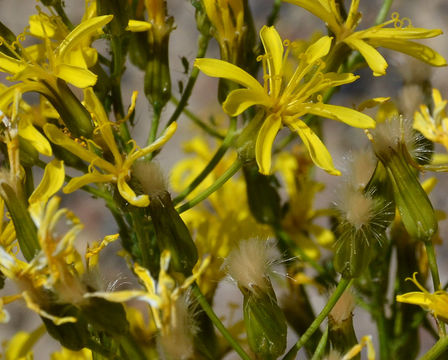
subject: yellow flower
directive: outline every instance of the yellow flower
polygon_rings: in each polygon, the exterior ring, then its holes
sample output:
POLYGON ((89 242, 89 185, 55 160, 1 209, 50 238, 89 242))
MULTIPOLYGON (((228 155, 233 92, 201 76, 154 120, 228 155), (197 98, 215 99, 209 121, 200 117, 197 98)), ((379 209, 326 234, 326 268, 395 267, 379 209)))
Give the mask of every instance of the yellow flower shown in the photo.
POLYGON ((445 109, 447 104, 447 100, 443 100, 438 89, 433 89, 432 95, 434 106, 432 114, 426 105, 420 105, 420 111, 416 111, 414 115, 414 129, 419 131, 428 139, 434 142, 442 144, 448 152, 448 117, 446 114, 445 109))
POLYGON ((90 87, 85 92, 85 99, 86 107, 91 113, 93 118, 98 124, 97 129, 108 149, 113 155, 114 162, 107 161, 101 157, 94 151, 90 151, 64 133, 56 126, 49 123, 44 126, 45 133, 51 142, 60 146, 71 152, 83 160, 90 163, 89 169, 89 173, 82 176, 71 179, 63 189, 64 193, 70 193, 90 183, 102 183, 109 182, 116 183, 121 196, 133 205, 143 207, 149 205, 149 197, 146 195, 137 195, 126 182, 130 179, 131 173, 131 169, 135 161, 162 147, 171 137, 176 130, 177 124, 173 123, 167 128, 165 132, 160 138, 150 145, 140 150, 135 143, 133 148, 125 157, 121 154, 114 137, 112 126, 102 105, 90 87))
POLYGON ((2 353, 1 358, 7 360, 24 360, 33 359, 33 352, 32 350, 35 344, 45 333, 45 328, 43 325, 38 328, 30 333, 23 331, 18 331, 13 337, 6 341, 2 344, 4 349, 2 353))
MULTIPOLYGON (((100 29, 112 20, 112 15, 96 17, 84 21, 59 41, 58 47, 54 47, 50 37, 60 35, 59 27, 42 14, 30 18, 30 27, 32 34, 44 38, 44 43, 23 48, 18 52, 10 45, 4 43, 15 56, 12 57, 0 52, 0 70, 14 76, 10 80, 24 82, 17 85, 24 91, 35 91, 50 97, 54 97, 50 90, 58 88, 57 83, 58 78, 66 81, 81 89, 96 84, 97 76, 88 69, 96 60, 96 51, 85 45, 86 40, 90 43, 92 36, 97 34, 100 29)), ((9 89, 15 89, 15 85, 9 89)))
POLYGON ((381 47, 387 48, 412 56, 429 64, 435 66, 446 66, 446 61, 442 56, 432 49, 426 46, 410 40, 431 38, 442 34, 442 31, 438 29, 433 30, 412 27, 409 19, 400 19, 397 13, 392 14, 392 19, 376 26, 360 31, 355 31, 360 21, 362 16, 358 9, 360 0, 352 0, 350 8, 346 19, 342 16, 339 5, 333 0, 283 0, 299 6, 307 10, 324 21, 336 38, 336 44, 344 43, 352 49, 360 52, 375 76, 380 76, 385 74, 388 65, 386 61, 376 48, 381 47), (386 28, 389 24, 394 24, 394 28, 386 28))
POLYGON ((236 58, 239 53, 239 49, 242 38, 245 31, 244 27, 244 6, 242 0, 203 0, 203 2, 207 15, 215 30, 213 34, 219 44, 221 53, 221 58, 232 63, 237 63, 236 58))
POLYGON ((417 273, 413 273, 413 278, 406 278, 411 281, 420 289, 420 292, 412 292, 397 296, 396 300, 400 302, 418 305, 427 310, 431 311, 432 314, 439 319, 445 322, 448 322, 448 295, 447 291, 439 290, 433 293, 429 293, 422 285, 420 285, 416 278, 417 273))
POLYGON ((264 87, 256 79, 240 68, 227 62, 215 59, 196 59, 195 64, 201 71, 210 76, 225 78, 240 84, 247 88, 231 91, 223 105, 223 110, 232 116, 237 116, 252 105, 259 105, 266 109, 267 115, 260 129, 256 140, 255 153, 260 172, 264 174, 269 174, 271 166, 271 152, 274 140, 278 132, 283 125, 298 133, 309 152, 315 164, 331 174, 340 175, 339 171, 335 169, 330 154, 320 139, 300 118, 307 114, 311 114, 344 122, 352 126, 363 128, 371 128, 375 125, 374 120, 368 116, 354 110, 340 106, 325 104, 318 100, 321 92, 333 87, 353 82, 358 78, 352 74, 322 73, 324 65, 321 59, 329 52, 331 45, 331 37, 323 36, 313 44, 301 55, 299 64, 290 79, 285 79, 285 65, 288 52, 284 53, 283 42, 274 27, 264 27, 260 30, 260 35, 265 51, 265 55, 261 57, 263 61, 264 75, 264 87))

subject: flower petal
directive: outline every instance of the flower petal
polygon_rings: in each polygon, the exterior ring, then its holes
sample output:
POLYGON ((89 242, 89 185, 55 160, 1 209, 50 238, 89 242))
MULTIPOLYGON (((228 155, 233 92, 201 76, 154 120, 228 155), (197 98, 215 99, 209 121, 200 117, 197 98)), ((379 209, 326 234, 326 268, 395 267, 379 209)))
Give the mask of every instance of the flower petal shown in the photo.
POLYGON ((90 151, 85 148, 80 144, 69 137, 61 131, 58 127, 51 123, 47 123, 43 128, 46 135, 51 142, 55 144, 60 146, 69 151, 81 159, 101 168, 105 170, 110 173, 115 173, 115 168, 112 164, 90 151))
POLYGON ((265 50, 268 69, 270 87, 271 91, 271 95, 277 96, 281 88, 281 83, 283 56, 284 50, 282 41, 280 36, 274 26, 269 27, 264 25, 260 31, 260 37, 265 50))
POLYGON ((128 25, 125 30, 133 32, 142 32, 147 31, 152 28, 152 24, 146 21, 134 20, 129 20, 128 25))
POLYGON ((88 173, 79 177, 72 178, 68 183, 63 189, 63 193, 71 193, 86 185, 91 183, 95 183, 114 182, 115 180, 115 175, 111 174, 102 174, 98 172, 88 173))
POLYGON ((334 32, 339 28, 338 24, 334 16, 331 12, 329 6, 325 6, 321 1, 313 0, 284 0, 287 2, 294 4, 303 8, 310 12, 324 21, 330 28, 334 32))
POLYGON ((312 63, 328 54, 329 51, 331 47, 332 38, 328 36, 323 36, 315 42, 309 46, 305 52, 306 58, 307 63, 312 63))
POLYGON ((46 203, 50 197, 54 195, 62 186, 64 182, 65 176, 65 172, 63 162, 56 159, 54 159, 46 165, 42 179, 31 195, 28 200, 30 204, 37 202, 41 202, 46 203))
POLYGON ((24 63, 12 57, 8 56, 1 52, 0 53, 0 70, 7 73, 12 74, 16 74, 23 70, 27 66, 24 63))
POLYGON ((52 156, 52 149, 50 144, 46 138, 32 125, 30 117, 23 117, 19 122, 18 129, 19 127, 19 136, 24 139, 28 142, 40 153, 46 156, 52 156))
POLYGON ((376 40, 380 41, 387 40, 419 39, 423 39, 435 37, 442 34, 444 32, 439 29, 430 29, 409 27, 407 28, 394 28, 374 27, 374 28, 365 30, 358 33, 362 35, 362 38, 366 38, 370 43, 370 40, 376 40))
POLYGON ((396 300, 399 302, 407 303, 421 306, 425 308, 425 309, 429 309, 432 303, 431 296, 430 294, 421 292, 410 292, 405 294, 396 296, 396 300))
POLYGON ((245 71, 237 66, 222 60, 214 59, 203 58, 199 58, 195 60, 194 66, 200 69, 204 73, 209 76, 214 77, 224 78, 235 82, 250 89, 253 89, 259 91, 264 91, 264 90, 260 83, 253 77, 245 71))
POLYGON ((105 15, 91 18, 81 22, 80 24, 67 35, 61 43, 56 50, 57 56, 61 58, 64 63, 64 59, 65 55, 69 53, 73 48, 80 44, 87 39, 96 34, 100 32, 102 27, 108 23, 113 19, 113 15, 105 15))
POLYGON ((136 194, 127 183, 125 178, 126 177, 122 176, 118 178, 117 184, 118 190, 121 196, 131 204, 138 207, 144 207, 148 206, 150 201, 148 195, 136 195, 136 194))
POLYGON ((433 66, 446 66, 447 64, 446 59, 441 55, 437 52, 431 48, 425 45, 416 42, 404 40, 388 39, 382 39, 371 43, 375 45, 380 46, 400 52, 416 58, 433 66))
POLYGON ((373 76, 381 76, 386 74, 386 69, 388 65, 386 61, 382 55, 372 46, 367 43, 361 39, 357 38, 353 36, 349 36, 343 41, 352 48, 359 51, 366 61, 369 66, 373 72, 373 76))
POLYGON ((140 290, 122 290, 124 291, 106 292, 97 292, 87 293, 83 296, 87 298, 94 297, 102 298, 112 302, 116 302, 120 303, 134 299, 135 299, 147 302, 150 306, 158 308, 160 307, 160 300, 158 296, 152 295, 140 290))
POLYGON ((301 138, 304 144, 307 148, 311 158, 316 165, 326 171, 332 175, 341 175, 340 171, 335 168, 330 154, 325 146, 316 134, 300 119, 296 119, 288 123, 288 127, 293 131, 297 132, 297 133, 301 138))
POLYGON ((276 136, 281 127, 282 123, 281 117, 274 114, 267 117, 263 123, 261 127, 257 136, 255 148, 255 154, 257 163, 259 168, 259 172, 265 175, 270 174, 272 149, 273 143, 276 136))
POLYGON ((351 126, 364 129, 369 128, 375 128, 375 121, 371 117, 355 110, 346 107, 340 106, 321 103, 308 103, 303 105, 306 111, 306 112, 326 118, 337 120, 345 123, 351 126))
POLYGON ((223 108, 225 112, 231 116, 236 116, 240 114, 244 111, 251 106, 256 105, 261 105, 266 107, 270 107, 271 99, 265 92, 257 91, 250 89, 238 89, 230 92, 223 104, 223 108))
POLYGON ((74 66, 66 64, 59 64, 54 70, 55 75, 60 78, 73 85, 81 89, 93 86, 96 84, 97 79, 97 75, 89 70, 74 66))

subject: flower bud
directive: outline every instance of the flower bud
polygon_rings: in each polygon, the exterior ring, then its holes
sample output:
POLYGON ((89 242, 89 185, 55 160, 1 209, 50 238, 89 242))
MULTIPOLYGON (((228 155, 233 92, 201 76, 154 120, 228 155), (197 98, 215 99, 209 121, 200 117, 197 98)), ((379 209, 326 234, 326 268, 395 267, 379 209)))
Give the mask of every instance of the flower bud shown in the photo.
POLYGON ((266 224, 275 225, 279 223, 281 214, 280 198, 276 188, 276 179, 273 175, 267 176, 259 173, 257 164, 254 162, 243 165, 243 171, 246 184, 246 188, 249 206, 252 214, 259 223, 266 224))
POLYGON ((228 257, 225 264, 228 273, 237 283, 244 297, 244 303, 243 307, 246 330, 249 344, 252 350, 259 358, 266 359, 275 359, 283 353, 286 347, 286 337, 287 329, 285 316, 278 305, 276 297, 267 273, 274 261, 269 258, 268 252, 269 248, 265 242, 257 239, 251 239, 240 243, 238 247, 231 252, 228 257))
POLYGON ((395 117, 379 124, 373 133, 373 137, 372 141, 375 154, 382 163, 386 170, 389 180, 392 185, 395 202, 401 217, 402 223, 411 237, 417 240, 430 241, 432 236, 437 232, 438 225, 434 210, 428 197, 421 185, 418 179, 416 170, 412 168, 409 162, 411 155, 409 151, 415 143, 416 133, 412 130, 411 125, 402 118, 395 117))
POLYGON ((156 234, 158 244, 160 251, 169 250, 171 255, 171 265, 173 270, 188 276, 192 275, 192 270, 198 259, 198 254, 197 249, 192 239, 188 229, 173 205, 169 192, 165 190, 154 195, 150 195, 150 203, 148 207, 156 234))

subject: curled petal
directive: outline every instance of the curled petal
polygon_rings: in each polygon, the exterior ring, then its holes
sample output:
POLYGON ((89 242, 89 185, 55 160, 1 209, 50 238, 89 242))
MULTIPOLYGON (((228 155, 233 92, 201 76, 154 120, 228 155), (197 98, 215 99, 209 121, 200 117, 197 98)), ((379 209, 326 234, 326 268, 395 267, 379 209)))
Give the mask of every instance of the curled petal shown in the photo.
POLYGON ((255 151, 256 160, 259 168, 259 172, 266 175, 270 174, 271 162, 271 156, 273 143, 276 136, 281 127, 282 123, 281 117, 277 116, 275 115, 268 116, 260 129, 256 140, 255 151))
POLYGON ((273 96, 277 96, 281 86, 281 80, 283 60, 283 54, 284 50, 282 41, 280 36, 277 31, 274 27, 263 26, 263 27, 260 31, 260 37, 264 47, 266 55, 269 75, 269 79, 270 87, 273 96))
POLYGON ((323 36, 314 43, 308 47, 306 51, 305 52, 306 56, 306 60, 308 63, 312 63, 321 58, 327 55, 331 47, 332 38, 328 36, 323 36))
POLYGON ((348 37, 343 41, 352 48, 359 51, 365 60, 372 71, 374 76, 381 76, 386 74, 386 70, 388 66, 387 62, 381 54, 372 46, 368 44, 363 40, 358 38, 352 37, 348 37))
POLYGON ((309 153, 311 158, 316 165, 326 171, 332 175, 341 175, 340 171, 335 168, 330 154, 325 146, 316 134, 300 119, 296 119, 288 123, 288 127, 293 131, 297 132, 297 133, 301 138, 309 153))
POLYGON ((118 178, 117 184, 118 190, 122 197, 128 201, 131 204, 138 207, 145 207, 149 205, 149 199, 148 195, 136 195, 136 194, 127 183, 124 176, 118 178))

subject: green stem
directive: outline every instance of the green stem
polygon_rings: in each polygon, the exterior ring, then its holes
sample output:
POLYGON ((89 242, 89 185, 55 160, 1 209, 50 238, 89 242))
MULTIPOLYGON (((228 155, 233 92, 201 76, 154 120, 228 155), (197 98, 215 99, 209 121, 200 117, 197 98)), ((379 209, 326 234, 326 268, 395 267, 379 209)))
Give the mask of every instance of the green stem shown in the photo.
POLYGON ((448 336, 445 336, 440 338, 432 348, 424 355, 419 359, 422 360, 434 360, 439 358, 439 356, 445 353, 448 347, 448 336))
POLYGON ((378 311, 376 318, 378 332, 379 340, 380 359, 382 360, 386 360, 388 357, 389 352, 388 347, 389 349, 388 342, 389 338, 388 333, 386 326, 384 312, 384 310, 382 306, 378 311))
MULTIPOLYGON (((202 129, 210 135, 217 138, 222 140, 224 139, 224 135, 223 135, 210 126, 186 108, 183 108, 183 113, 191 120, 202 129)), ((171 97, 171 101, 177 106, 180 102, 175 97, 171 97)))
POLYGON ((240 169, 242 165, 241 161, 238 158, 229 169, 222 175, 209 187, 194 198, 192 200, 188 201, 179 207, 177 209, 179 213, 185 212, 186 211, 193 207, 197 204, 204 200, 223 185, 240 169))
POLYGON ((327 316, 346 289, 353 283, 353 279, 342 278, 331 296, 319 315, 316 318, 310 326, 297 342, 288 352, 283 358, 283 360, 291 360, 295 359, 296 354, 302 347, 310 338, 327 316))
MULTIPOLYGON (((167 127, 172 123, 177 120, 180 115, 186 106, 190 97, 198 76, 199 74, 199 69, 195 67, 193 68, 179 102, 174 112, 170 118, 166 126, 167 127)), ((207 49, 210 38, 210 36, 205 36, 201 34, 198 40, 198 48, 196 58, 200 58, 204 57, 207 49)))
POLYGON ((375 25, 377 25, 383 22, 384 22, 385 19, 392 5, 393 1, 394 0, 384 0, 379 12, 375 21, 375 25))
POLYGON ((235 135, 236 123, 237 118, 231 118, 229 128, 225 138, 223 142, 205 168, 196 177, 178 196, 173 199, 173 203, 176 205, 184 199, 205 179, 217 165, 224 155, 232 143, 234 139, 235 135))
POLYGON ((312 357, 311 360, 318 360, 322 359, 326 348, 328 338, 329 330, 328 325, 318 344, 316 348, 315 352, 312 357))
MULTIPOLYGON (((431 240, 424 242, 428 259, 429 266, 431 273, 434 287, 434 291, 437 291, 441 289, 441 285, 439 273, 437 263, 433 241, 431 240)), ((446 331, 444 323, 438 321, 439 332, 442 336, 446 336, 446 331)))
POLYGON ((279 12, 282 4, 282 0, 274 0, 274 2, 271 13, 270 14, 267 19, 267 26, 271 26, 274 25, 278 18, 279 12))
POLYGON ((132 335, 128 334, 127 335, 119 338, 119 343, 121 348, 124 352, 126 355, 126 359, 139 360, 143 360, 147 359, 147 358, 140 347, 139 346, 131 336, 132 335))
POLYGON ((241 347, 228 331, 221 321, 215 313, 213 309, 208 302, 205 297, 196 283, 194 283, 191 288, 194 295, 201 306, 210 319, 223 336, 229 343, 242 359, 247 360, 251 360, 249 356, 241 347))

